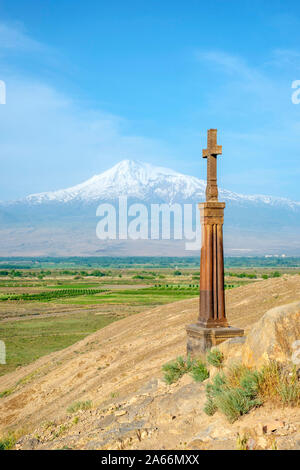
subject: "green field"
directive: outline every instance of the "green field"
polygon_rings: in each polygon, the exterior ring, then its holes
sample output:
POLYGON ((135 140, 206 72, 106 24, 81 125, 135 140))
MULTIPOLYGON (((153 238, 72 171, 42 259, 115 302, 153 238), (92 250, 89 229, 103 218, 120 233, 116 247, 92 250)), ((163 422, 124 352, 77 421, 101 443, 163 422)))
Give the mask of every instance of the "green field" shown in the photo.
POLYGON ((58 301, 62 303, 83 304, 81 305, 98 303, 105 304, 119 304, 142 305, 149 305, 154 306, 169 303, 188 298, 197 297, 199 294, 199 288, 191 288, 187 287, 175 288, 152 288, 148 288, 113 291, 107 292, 100 295, 97 294, 92 296, 87 295, 78 297, 75 299, 62 299, 58 301))
POLYGON ((15 369, 16 367, 30 363, 42 356, 61 349, 65 348, 116 320, 116 317, 107 315, 83 314, 75 314, 51 318, 22 321, 18 321, 7 323, 0 323, 0 338, 5 341, 7 354, 6 365, 0 365, 0 376, 15 369))

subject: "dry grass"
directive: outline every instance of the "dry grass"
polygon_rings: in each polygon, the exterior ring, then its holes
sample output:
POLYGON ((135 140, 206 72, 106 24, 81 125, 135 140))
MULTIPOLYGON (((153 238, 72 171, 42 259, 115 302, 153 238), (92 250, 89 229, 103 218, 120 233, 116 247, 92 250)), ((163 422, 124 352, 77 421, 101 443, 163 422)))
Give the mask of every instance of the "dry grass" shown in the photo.
POLYGON ((259 395, 264 402, 268 401, 274 403, 278 404, 280 401, 280 397, 278 391, 280 383, 281 377, 281 369, 279 364, 275 361, 271 361, 262 368, 261 372, 263 379, 259 383, 259 395))
POLYGON ((230 366, 226 375, 226 379, 227 381, 228 387, 232 388, 237 387, 240 385, 240 381, 243 376, 251 369, 247 367, 248 366, 237 364, 239 365, 234 365, 230 366))
POLYGON ((300 406, 300 383, 298 379, 297 371, 296 367, 290 364, 280 364, 274 361, 271 361, 259 370, 251 369, 243 365, 234 365, 228 370, 226 374, 222 373, 215 376, 211 383, 207 385, 207 401, 203 410, 209 415, 213 415, 216 410, 221 411, 227 418, 232 423, 242 415, 247 414, 250 410, 267 402, 276 406, 284 406, 295 407, 300 406))

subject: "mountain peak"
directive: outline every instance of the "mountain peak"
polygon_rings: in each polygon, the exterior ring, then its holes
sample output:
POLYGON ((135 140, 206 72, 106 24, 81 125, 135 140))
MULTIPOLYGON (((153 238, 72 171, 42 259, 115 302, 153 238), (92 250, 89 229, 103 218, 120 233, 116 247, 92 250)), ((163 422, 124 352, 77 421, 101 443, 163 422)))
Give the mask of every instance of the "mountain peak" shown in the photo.
POLYGON ((200 187, 202 195, 206 183, 193 177, 184 175, 171 169, 152 165, 141 161, 125 159, 118 163, 108 170, 100 174, 96 175, 84 182, 75 186, 61 190, 30 195, 26 199, 27 202, 36 204, 53 201, 62 202, 69 202, 75 200, 80 201, 91 202, 97 200, 109 200, 114 199, 121 195, 126 195, 130 197, 142 199, 161 198, 167 201, 173 200, 175 194, 180 195, 185 199, 193 194, 200 187))
POLYGON ((128 176, 128 175, 132 175, 137 178, 141 178, 144 180, 152 179, 157 177, 160 175, 170 176, 181 175, 181 174, 174 171, 174 170, 163 167, 157 166, 137 160, 132 160, 126 159, 121 161, 105 172, 101 175, 109 175, 116 174, 120 175, 124 173, 128 176))
MULTIPOLYGON (((103 173, 94 176, 81 184, 61 190, 29 195, 24 201, 30 204, 40 204, 46 202, 55 202, 59 203, 78 202, 91 203, 116 200, 120 196, 127 196, 133 199, 151 202, 158 201, 166 203, 192 201, 205 201, 206 182, 193 176, 185 175, 170 169, 135 160, 124 159, 103 173)), ((293 207, 299 207, 300 204, 286 199, 259 195, 247 196, 220 189, 220 200, 229 201, 259 203, 270 205, 281 205, 293 207)))

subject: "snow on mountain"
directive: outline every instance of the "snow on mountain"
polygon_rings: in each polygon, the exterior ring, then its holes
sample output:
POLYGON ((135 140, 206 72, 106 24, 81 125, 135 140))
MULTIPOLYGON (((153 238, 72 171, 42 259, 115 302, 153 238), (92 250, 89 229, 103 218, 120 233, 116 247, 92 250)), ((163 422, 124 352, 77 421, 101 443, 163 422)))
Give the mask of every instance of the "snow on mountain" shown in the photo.
POLYGON ((149 199, 151 195, 155 195, 160 198, 172 200, 175 196, 181 194, 184 199, 191 197, 196 193, 200 191, 201 195, 205 190, 205 182, 193 177, 183 175, 172 170, 161 167, 156 167, 146 163, 128 160, 123 160, 108 170, 78 185, 65 189, 56 191, 30 195, 25 200, 34 203, 39 203, 48 201, 67 202, 77 200, 88 202, 93 201, 114 199, 122 195, 125 195, 143 200, 149 199))
MULTIPOLYGON (((80 184, 66 189, 29 195, 22 201, 36 205, 49 202, 65 203, 72 202, 82 202, 89 203, 108 200, 113 200, 123 195, 149 202, 154 199, 162 200, 167 202, 193 200, 203 201, 205 197, 206 182, 195 177, 182 174, 167 168, 159 167, 137 161, 123 160, 108 170, 91 178, 80 184)), ((283 198, 259 195, 243 195, 226 190, 219 189, 219 199, 239 203, 260 203, 277 206, 288 206, 292 208, 300 207, 300 203, 283 198)))

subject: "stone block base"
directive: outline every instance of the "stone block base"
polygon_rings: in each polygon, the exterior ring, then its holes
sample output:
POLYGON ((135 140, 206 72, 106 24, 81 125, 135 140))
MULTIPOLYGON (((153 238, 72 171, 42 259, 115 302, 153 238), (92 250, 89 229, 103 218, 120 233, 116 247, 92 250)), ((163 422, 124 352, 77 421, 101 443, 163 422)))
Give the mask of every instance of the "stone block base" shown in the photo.
POLYGON ((244 335, 244 330, 239 328, 231 327, 224 327, 208 328, 202 327, 196 324, 191 324, 186 326, 187 336, 187 353, 193 357, 207 353, 205 352, 228 339, 236 337, 240 337, 244 335))

